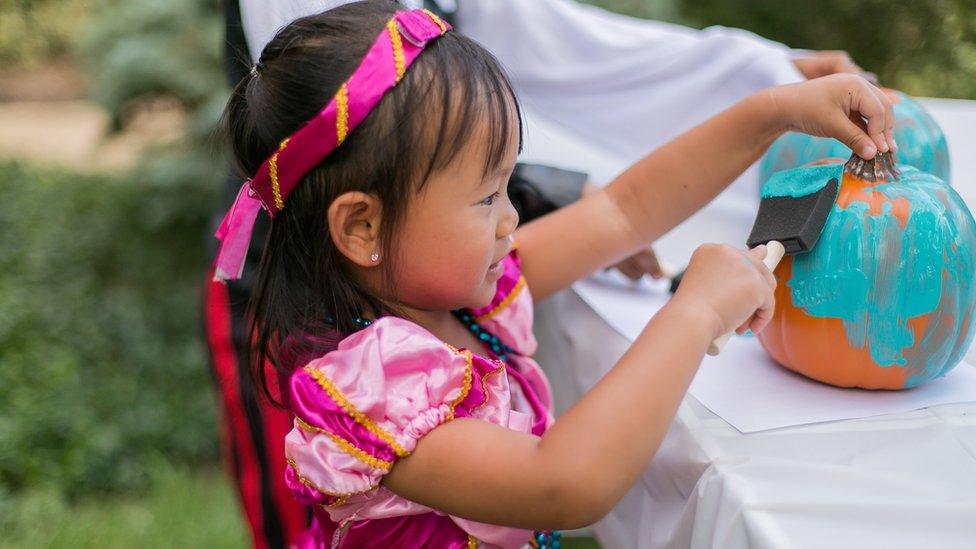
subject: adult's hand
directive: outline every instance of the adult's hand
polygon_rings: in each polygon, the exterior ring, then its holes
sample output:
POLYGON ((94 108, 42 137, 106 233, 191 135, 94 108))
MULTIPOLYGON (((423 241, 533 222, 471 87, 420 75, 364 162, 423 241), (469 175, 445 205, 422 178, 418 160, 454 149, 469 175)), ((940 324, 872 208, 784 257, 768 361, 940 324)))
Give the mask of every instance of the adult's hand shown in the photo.
POLYGON ((873 83, 877 83, 877 76, 873 73, 867 72, 853 61, 848 52, 837 50, 816 51, 793 60, 795 66, 808 80, 837 73, 851 73, 860 75, 873 83))
POLYGON ((632 280, 639 280, 645 275, 649 275, 654 279, 659 279, 666 276, 653 249, 649 248, 640 251, 613 266, 623 274, 632 280))

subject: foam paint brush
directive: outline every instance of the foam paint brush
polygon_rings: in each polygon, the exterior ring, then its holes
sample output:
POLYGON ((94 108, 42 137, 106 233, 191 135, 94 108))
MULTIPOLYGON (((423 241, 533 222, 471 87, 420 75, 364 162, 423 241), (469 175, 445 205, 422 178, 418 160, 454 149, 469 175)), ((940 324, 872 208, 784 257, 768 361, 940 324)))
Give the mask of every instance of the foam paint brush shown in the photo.
MULTIPOLYGON (((839 192, 839 171, 837 165, 816 169, 808 167, 781 171, 773 175, 763 187, 760 204, 755 222, 747 242, 749 249, 765 244, 767 248, 767 255, 762 263, 772 272, 787 253, 791 255, 810 251, 817 243, 839 192), (824 180, 829 177, 825 185, 824 180)), ((733 332, 729 332, 715 339, 708 348, 708 355, 717 356, 733 332)))

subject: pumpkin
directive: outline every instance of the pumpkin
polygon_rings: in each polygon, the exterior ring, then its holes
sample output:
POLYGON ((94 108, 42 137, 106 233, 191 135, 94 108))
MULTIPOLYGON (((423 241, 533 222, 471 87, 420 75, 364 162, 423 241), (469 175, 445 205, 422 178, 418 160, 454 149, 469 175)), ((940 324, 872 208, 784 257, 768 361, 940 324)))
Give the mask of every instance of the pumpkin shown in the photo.
POLYGON ((763 196, 787 196, 799 189, 811 190, 810 181, 821 181, 820 188, 835 176, 840 181, 839 192, 818 242, 811 251, 785 258, 775 271, 777 304, 771 322, 757 337, 768 354, 782 366, 816 380, 836 386, 875 389, 899 389, 912 387, 946 374, 961 360, 972 341, 974 328, 976 240, 976 221, 959 195, 939 178, 909 166, 894 167, 890 154, 880 154, 871 162, 852 156, 848 162, 808 166, 780 172, 764 185, 763 196))
MULTIPOLYGON (((897 157, 900 163, 912 166, 924 172, 932 174, 946 182, 950 182, 950 165, 946 139, 940 127, 920 103, 904 93, 893 90, 885 90, 894 103, 893 109, 895 117, 894 134, 898 147, 897 157)), ((760 165, 760 182, 766 182, 775 172, 804 165, 817 160, 829 158, 846 159, 853 152, 838 140, 811 136, 801 133, 789 132, 777 139, 764 156, 760 165)))

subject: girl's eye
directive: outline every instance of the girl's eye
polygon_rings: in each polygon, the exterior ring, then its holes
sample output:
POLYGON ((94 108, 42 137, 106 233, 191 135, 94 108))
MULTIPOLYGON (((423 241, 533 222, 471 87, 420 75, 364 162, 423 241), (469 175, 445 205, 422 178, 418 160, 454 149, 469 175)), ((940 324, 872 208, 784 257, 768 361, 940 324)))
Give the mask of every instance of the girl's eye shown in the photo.
POLYGON ((480 204, 489 206, 493 204, 494 200, 498 198, 500 194, 500 193, 496 191, 496 192, 484 199, 480 204))

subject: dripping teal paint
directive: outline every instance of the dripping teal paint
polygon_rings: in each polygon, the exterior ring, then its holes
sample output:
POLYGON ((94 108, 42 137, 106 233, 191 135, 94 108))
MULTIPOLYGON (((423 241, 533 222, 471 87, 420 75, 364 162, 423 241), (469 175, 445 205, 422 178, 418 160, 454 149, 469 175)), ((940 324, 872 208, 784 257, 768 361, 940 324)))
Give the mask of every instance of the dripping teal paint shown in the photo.
POLYGON ((870 215, 867 202, 855 201, 845 208, 834 205, 818 244, 811 252, 794 256, 792 276, 788 283, 793 304, 814 317, 839 319, 843 322, 848 344, 855 348, 867 348, 873 361, 880 367, 908 368, 907 388, 946 374, 961 360, 973 337, 973 316, 976 305, 974 266, 976 259, 976 221, 958 194, 939 179, 908 166, 900 166, 903 178, 899 182, 879 184, 872 189, 890 199, 903 198, 909 201, 909 216, 903 230, 892 212, 890 203, 885 204, 880 215, 870 215), (923 333, 913 333, 909 320, 931 314, 923 333))
MULTIPOLYGON (((950 166, 947 143, 941 128, 920 103, 904 93, 896 92, 898 101, 894 106, 895 121, 894 135, 899 147, 897 154, 898 162, 916 167, 923 172, 932 174, 946 182, 950 182, 950 166)), ((775 172, 827 158, 847 159, 852 154, 851 150, 837 140, 810 136, 805 134, 790 132, 777 139, 764 156, 760 165, 760 182, 767 181, 775 172)))

